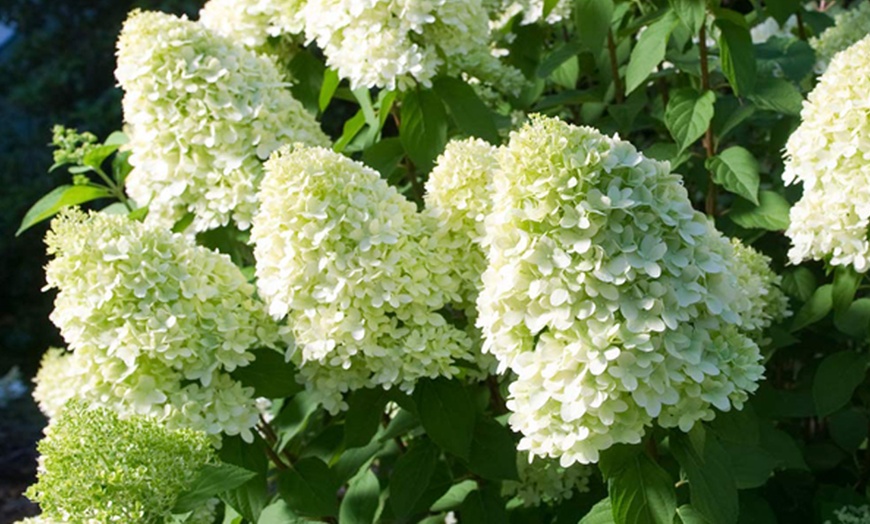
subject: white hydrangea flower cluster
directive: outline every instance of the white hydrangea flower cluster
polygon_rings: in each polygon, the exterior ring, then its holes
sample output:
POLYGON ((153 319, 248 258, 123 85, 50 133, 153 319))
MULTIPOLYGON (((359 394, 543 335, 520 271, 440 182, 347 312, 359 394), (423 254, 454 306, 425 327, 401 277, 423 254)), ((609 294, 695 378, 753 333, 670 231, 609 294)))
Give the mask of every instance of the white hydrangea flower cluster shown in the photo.
POLYGON ((752 27, 750 31, 752 42, 757 44, 764 43, 774 37, 783 38, 789 38, 794 36, 793 32, 798 26, 796 15, 792 15, 781 26, 778 21, 770 16, 760 23, 752 27))
POLYGON ((419 377, 456 376, 460 372, 456 360, 476 360, 468 334, 450 325, 438 311, 449 302, 458 301, 459 282, 450 274, 450 260, 431 246, 423 215, 417 212, 415 205, 382 180, 377 172, 327 149, 297 146, 278 150, 266 164, 266 176, 260 190, 261 207, 252 227, 259 290, 274 317, 289 316, 298 347, 292 357, 306 386, 331 413, 346 408, 341 393, 364 387, 398 387, 410 391, 419 377))
POLYGON ((820 35, 810 39, 810 44, 816 52, 817 64, 816 68, 819 73, 823 73, 836 54, 848 48, 860 40, 864 39, 870 32, 870 2, 856 2, 857 7, 842 11, 834 17, 835 23, 820 35))
POLYGON ((147 226, 122 216, 97 213, 88 215, 73 209, 56 218, 46 238, 49 253, 56 257, 46 266, 47 288, 59 289, 51 317, 73 353, 62 358, 57 352, 49 353, 39 380, 37 399, 50 415, 65 395, 80 397, 96 405, 108 406, 122 415, 150 415, 166 423, 170 428, 189 427, 211 434, 239 434, 250 442, 258 414, 252 390, 231 378, 228 373, 253 361, 252 348, 265 346, 284 349, 289 342, 268 315, 264 305, 254 299, 255 289, 228 257, 194 244, 190 239, 160 227, 147 226), (50 382, 62 377, 66 379, 62 384, 50 382), (52 388, 72 389, 72 393, 52 388))
POLYGON ((303 10, 306 35, 323 49, 329 66, 337 70, 340 76, 349 79, 352 87, 378 87, 390 89, 406 89, 419 83, 427 87, 446 63, 448 73, 465 72, 506 92, 517 93, 525 81, 519 71, 500 62, 490 51, 491 39, 488 14, 480 0, 309 0, 303 10))
POLYGON ((631 144, 553 119, 534 117, 499 153, 500 168, 493 177, 493 207, 486 224, 489 247, 487 267, 478 304, 485 348, 518 376, 510 388, 511 427, 524 434, 519 447, 534 456, 559 457, 562 466, 597 461, 599 452, 617 443, 637 443, 655 418, 661 426, 689 430, 697 420, 711 420, 718 410, 740 409, 763 375, 759 347, 747 334, 770 320, 744 321, 752 302, 741 295, 732 244, 718 233, 704 216, 693 210, 679 176, 669 173, 669 164, 644 158, 631 144))
MULTIPOLYGON (((179 494, 190 488, 202 467, 215 461, 213 450, 205 433, 187 429, 169 430, 151 418, 138 416, 121 420, 116 413, 104 408, 91 409, 83 402, 73 401, 67 405, 46 429, 46 436, 39 444, 38 482, 29 488, 25 495, 40 504, 44 514, 35 522, 107 523, 112 522, 160 524, 170 521, 171 513, 179 494)), ((216 515, 215 504, 206 504, 195 511, 186 522, 205 524, 213 522, 216 515)))
POLYGON ((519 452, 517 456, 517 464, 519 481, 507 481, 503 483, 502 494, 508 496, 517 496, 526 507, 538 506, 542 504, 553 505, 572 498, 574 494, 588 492, 590 479, 595 470, 589 465, 575 464, 566 468, 559 465, 558 460, 538 457, 531 457, 525 452, 519 452))
POLYGON ((207 28, 219 34, 233 39, 252 49, 266 49, 269 39, 302 34, 304 27, 304 21, 301 16, 301 11, 307 0, 208 0, 199 13, 199 21, 207 28))
POLYGON ((845 506, 833 512, 836 519, 835 523, 828 520, 824 524, 867 524, 870 520, 870 505, 857 506, 851 505, 849 506, 845 506))
POLYGON ((133 169, 125 183, 130 196, 140 204, 149 204, 148 221, 169 228, 188 212, 194 215, 192 226, 196 232, 226 225, 232 220, 242 229, 246 229, 257 207, 256 188, 262 175, 262 161, 281 144, 296 141, 323 146, 329 142, 315 120, 289 92, 274 62, 194 22, 163 13, 134 11, 124 24, 118 43, 118 64, 115 74, 124 91, 123 108, 133 169))
POLYGON ((461 301, 459 305, 474 312, 481 276, 487 265, 486 256, 483 245, 486 237, 485 218, 489 213, 492 204, 489 193, 493 174, 498 167, 495 147, 480 139, 467 139, 449 142, 430 174, 425 186, 426 192, 424 198, 427 219, 434 222, 432 238, 435 245, 449 257, 451 267, 457 271, 457 277, 461 283, 460 295, 461 301))
POLYGON ((548 13, 544 15, 546 2, 542 0, 484 0, 484 4, 495 27, 504 27, 515 15, 522 14, 521 24, 526 25, 543 21, 548 24, 556 24, 571 18, 573 4, 572 0, 558 0, 548 13))
POLYGON ((54 419, 66 403, 77 395, 78 390, 80 390, 79 379, 86 370, 80 369, 77 365, 79 359, 66 358, 72 354, 62 348, 53 347, 48 349, 42 357, 39 369, 34 379, 35 386, 32 395, 42 413, 49 419, 54 419))
POLYGON ((741 312, 741 328, 752 334, 754 340, 759 340, 763 335, 763 331, 777 321, 791 315, 788 298, 781 289, 782 277, 772 270, 770 258, 736 239, 731 239, 734 252, 734 262, 731 268, 737 280, 739 295, 737 299, 742 302, 733 308, 741 312))
POLYGON ((870 270, 870 243, 867 238, 870 221, 870 165, 866 160, 870 152, 867 141, 870 136, 870 99, 866 96, 870 86, 870 36, 832 58, 830 65, 804 103, 801 114, 802 122, 786 143, 785 168, 782 176, 785 184, 803 183, 803 196, 791 209, 789 226, 785 234, 793 241, 788 258, 795 264, 807 259, 824 260, 835 266, 852 266, 861 273, 870 270))

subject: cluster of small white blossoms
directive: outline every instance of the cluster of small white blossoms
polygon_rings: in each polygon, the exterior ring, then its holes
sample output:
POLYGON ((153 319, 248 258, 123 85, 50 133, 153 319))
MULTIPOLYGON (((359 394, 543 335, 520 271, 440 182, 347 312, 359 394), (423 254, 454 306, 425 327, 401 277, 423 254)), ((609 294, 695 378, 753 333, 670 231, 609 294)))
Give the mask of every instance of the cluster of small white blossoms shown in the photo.
POLYGON ((192 226, 196 232, 226 225, 232 220, 242 229, 246 229, 257 207, 256 188, 262 175, 262 161, 281 144, 295 141, 319 145, 327 144, 328 140, 316 121, 290 93, 273 61, 205 28, 202 24, 162 13, 134 11, 125 22, 119 38, 116 77, 124 91, 123 104, 125 129, 129 137, 130 163, 133 168, 126 181, 127 193, 141 205, 149 205, 148 221, 168 228, 188 213, 194 214, 192 226))
POLYGON ((867 161, 870 150, 867 145, 870 134, 870 100, 866 95, 870 89, 870 36, 835 56, 804 104, 801 114, 802 122, 786 143, 785 168, 782 176, 785 183, 790 184, 800 181, 803 185, 803 196, 791 209, 789 226, 785 234, 793 241, 788 258, 795 264, 808 259, 818 260, 827 259, 833 266, 852 266, 861 273, 870 269, 870 243, 867 238, 870 218, 870 165, 867 161))
MULTIPOLYGON (((65 407, 46 429, 44 439, 39 442, 38 482, 28 489, 26 496, 40 504, 43 515, 23 522, 131 523, 162 524, 170 521, 171 513, 179 494, 190 488, 202 467, 214 461, 213 450, 205 434, 187 429, 169 430, 153 419, 138 416, 121 420, 115 412, 102 408, 90 409, 83 402, 73 401, 65 407)), ((213 522, 215 517, 214 504, 206 504, 195 510, 186 522, 204 524, 213 522)))
POLYGON ((304 22, 301 16, 301 10, 307 0, 209 0, 199 13, 199 21, 206 27, 222 35, 233 39, 250 48, 264 50, 268 48, 269 38, 284 38, 294 35, 299 35, 303 32, 304 22))
POLYGON ((617 443, 637 443, 655 418, 660 425, 688 431, 698 420, 712 420, 717 410, 740 409, 763 375, 760 350, 748 334, 768 325, 774 318, 748 318, 764 304, 780 302, 774 287, 765 297, 740 289, 741 273, 755 270, 755 265, 735 256, 731 243, 715 230, 709 220, 693 210, 679 176, 669 173, 669 164, 644 158, 631 144, 553 119, 535 117, 498 152, 499 168, 494 175, 492 212, 486 219, 489 264, 478 301, 479 323, 485 334, 484 349, 498 357, 501 370, 511 369, 518 377, 510 386, 511 427, 523 434, 519 447, 534 456, 559 457, 562 466, 597 461, 599 452, 617 443))
POLYGON ((819 36, 810 39, 810 44, 816 52, 817 64, 816 68, 819 73, 823 72, 836 54, 846 49, 870 34, 870 2, 857 2, 857 7, 840 12, 834 17, 835 24, 828 28, 819 36))
POLYGON ((519 71, 503 63, 492 54, 489 16, 481 0, 309 0, 303 9, 307 39, 316 41, 323 50, 328 65, 337 70, 341 77, 349 79, 352 87, 378 87, 390 89, 406 89, 420 83, 429 87, 433 78, 443 69, 450 74, 466 73, 509 93, 517 93, 526 81, 519 71))
POLYGON ((382 180, 377 172, 328 149, 298 146, 279 149, 269 160, 260 192, 261 208, 253 222, 252 233, 259 291, 274 318, 288 316, 296 339, 296 351, 290 356, 299 368, 301 381, 331 413, 346 408, 341 393, 364 387, 397 387, 410 391, 419 377, 458 376, 457 360, 476 360, 469 335, 447 322, 439 312, 447 303, 459 301, 459 283, 451 273, 449 260, 431 245, 423 215, 417 212, 415 205, 382 180))
POLYGON ((526 25, 543 21, 548 24, 555 24, 571 18, 573 4, 572 0, 557 0, 548 13, 544 16, 546 0, 483 0, 486 8, 495 27, 501 27, 507 24, 509 20, 522 13, 521 24, 526 25))
POLYGON ((829 520, 825 521, 825 524, 865 524, 870 523, 870 505, 864 505, 860 506, 845 506, 833 512, 836 520, 833 522, 829 520))
POLYGON ((574 494, 588 492, 590 478, 595 471, 593 467, 581 464, 575 464, 566 468, 559 465, 558 460, 549 458, 531 457, 525 452, 519 452, 517 456, 517 464, 519 481, 507 481, 503 483, 502 494, 508 496, 516 496, 528 507, 544 504, 553 505, 565 500, 572 498, 574 494))
POLYGON ((73 209, 55 219, 46 238, 49 253, 56 257, 46 265, 47 288, 59 289, 50 319, 58 326, 72 354, 62 357, 55 351, 46 358, 46 369, 40 373, 36 398, 50 415, 67 395, 112 408, 123 416, 136 414, 153 416, 172 428, 189 427, 211 434, 239 434, 250 442, 258 414, 252 388, 244 387, 227 373, 247 365, 254 359, 251 348, 267 346, 284 349, 293 342, 268 316, 265 306, 254 298, 255 289, 227 256, 196 245, 191 239, 159 227, 143 225, 124 216, 98 213, 88 215, 73 209), (72 389, 70 393, 51 391, 55 388, 72 389))
POLYGON ((781 289, 782 277, 771 269, 771 259, 750 247, 746 246, 736 239, 731 240, 735 262, 730 268, 736 277, 739 294, 735 299, 742 302, 732 307, 741 313, 741 328, 758 341, 763 337, 763 331, 776 322, 791 315, 788 299, 781 289))

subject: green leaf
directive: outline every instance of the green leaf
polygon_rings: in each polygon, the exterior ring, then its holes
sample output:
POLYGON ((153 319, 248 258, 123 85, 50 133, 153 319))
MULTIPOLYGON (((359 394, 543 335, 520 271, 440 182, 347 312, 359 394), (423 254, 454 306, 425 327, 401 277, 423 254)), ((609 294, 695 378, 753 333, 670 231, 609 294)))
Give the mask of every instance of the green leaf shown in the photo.
POLYGON ((572 58, 576 58, 577 54, 581 51, 582 45, 579 41, 573 40, 561 45, 548 55, 546 56, 537 69, 536 74, 539 78, 547 78, 560 66, 572 58))
POLYGON ((706 161, 706 167, 712 171, 715 182, 731 192, 741 196, 757 205, 758 205, 759 169, 758 163, 753 154, 741 146, 732 146, 706 161))
POLYGON ((818 417, 825 417, 835 412, 847 404, 851 399, 855 389, 865 380, 867 367, 870 362, 868 355, 847 350, 828 355, 820 364, 813 379, 812 391, 818 417))
POLYGON ((706 0, 670 0, 669 4, 680 20, 689 30, 690 34, 696 35, 704 22, 706 17, 706 0))
POLYGON ((804 302, 806 302, 811 297, 817 286, 816 278, 808 268, 800 266, 783 274, 783 278, 782 289, 788 294, 804 302))
POLYGON ((848 307, 846 311, 836 314, 834 318, 834 323, 838 330, 858 340, 865 340, 870 334, 870 298, 865 297, 853 301, 848 307))
POLYGON ((87 166, 95 170, 99 170, 106 158, 119 149, 122 143, 115 143, 111 144, 106 144, 95 147, 91 149, 83 156, 82 163, 87 166))
POLYGON ((683 524, 710 524, 710 522, 697 510, 690 505, 684 505, 677 508, 677 513, 679 517, 679 521, 683 524))
POLYGON ((464 134, 475 137, 481 138, 493 144, 497 144, 500 139, 492 112, 478 96, 472 87, 462 80, 451 77, 441 77, 435 80, 433 87, 435 92, 441 99, 450 111, 450 115, 459 130, 464 134))
POLYGON ((391 137, 382 140, 367 148, 363 153, 363 162, 368 166, 378 171, 382 177, 389 177, 398 166, 405 154, 405 151, 398 137, 391 137))
POLYGON ((344 524, 373 524, 380 504, 380 485, 378 479, 370 469, 366 469, 351 481, 340 506, 339 515, 339 523, 344 524))
POLYGON ((833 310, 838 313, 846 311, 851 304, 854 298, 862 279, 863 275, 858 273, 849 266, 840 266, 835 269, 832 293, 833 310))
POLYGON ((16 233, 16 237, 34 225, 51 217, 62 209, 71 206, 82 204, 96 199, 110 197, 111 193, 106 188, 87 185, 64 185, 56 188, 36 202, 26 213, 19 228, 16 233))
POLYGON ((476 480, 467 479, 451 486, 445 494, 430 506, 430 511, 437 512, 449 511, 459 507, 466 498, 469 493, 478 489, 478 484, 476 480))
POLYGON ((294 395, 304 388, 293 379, 296 374, 296 367, 287 361, 282 353, 270 348, 259 348, 253 351, 255 359, 248 366, 236 368, 230 375, 245 386, 254 388, 256 396, 272 399, 286 398, 294 395))
POLYGON ((323 80, 318 98, 318 107, 321 112, 325 111, 332 99, 340 83, 340 79, 336 70, 329 68, 324 71, 323 80))
POLYGON ((257 473, 255 477, 235 489, 224 492, 220 497, 225 504, 235 510, 249 521, 256 522, 260 515, 263 508, 268 504, 269 496, 267 492, 266 473, 268 465, 264 448, 265 444, 259 436, 255 436, 255 441, 249 444, 243 441, 240 436, 229 437, 225 436, 222 441, 222 446, 219 453, 220 460, 225 463, 232 464, 257 473))
POLYGON ((645 453, 638 453, 623 466, 616 475, 609 477, 608 486, 614 521, 618 523, 643 524, 672 524, 676 511, 676 496, 674 490, 674 482, 668 473, 654 462, 645 453))
POLYGON ((182 513, 195 510, 211 499, 225 492, 239 487, 257 476, 257 473, 229 463, 209 464, 203 467, 189 489, 179 496, 173 509, 173 513, 182 513))
POLYGON ((463 384, 458 381, 440 378, 435 380, 425 380, 418 383, 413 396, 418 408, 421 423, 429 436, 440 447, 465 460, 469 459, 475 424, 475 407, 463 384))
POLYGON ((280 412, 272 422, 279 436, 277 448, 279 451, 284 449, 288 444, 292 440, 306 428, 311 417, 317 410, 319 404, 310 393, 305 390, 296 394, 292 397, 286 400, 280 412))
POLYGON ((828 313, 832 310, 833 304, 832 292, 833 287, 830 283, 817 288, 811 297, 796 314, 792 322, 791 331, 796 331, 819 321, 826 317, 828 313))
POLYGON ((256 524, 304 524, 311 521, 295 514, 287 503, 283 499, 279 499, 263 509, 256 524))
POLYGON ((803 97, 799 89, 792 83, 786 80, 778 78, 765 78, 764 81, 759 83, 754 90, 748 97, 757 108, 764 110, 768 110, 787 115, 797 116, 800 115, 803 103, 803 97))
POLYGON ((278 489, 283 499, 292 510, 301 515, 314 517, 335 516, 338 510, 337 491, 340 486, 333 473, 325 463, 316 457, 306 457, 295 462, 291 468, 280 472, 279 476, 278 489))
POLYGON ((401 122, 399 134, 402 143, 409 156, 419 169, 425 172, 430 171, 434 161, 443 150, 447 142, 447 114, 441 99, 431 90, 416 89, 405 93, 401 107, 401 122))
POLYGON ((806 41, 788 37, 773 36, 763 43, 755 45, 759 73, 765 73, 766 78, 761 87, 771 77, 776 77, 781 75, 786 79, 799 84, 812 72, 816 61, 815 52, 806 41))
POLYGON ((755 86, 756 72, 756 64, 754 50, 750 33, 742 16, 735 12, 723 9, 717 13, 716 24, 720 31, 719 43, 720 63, 723 72, 736 95, 746 95, 752 92, 755 86), (744 21, 742 25, 733 21, 737 17, 744 21))
POLYGON ((595 56, 601 54, 608 32, 610 31, 614 8, 613 0, 574 0, 574 18, 577 38, 581 44, 595 56))
POLYGON ((643 84, 650 74, 664 59, 668 41, 671 33, 678 23, 678 19, 671 10, 658 20, 651 24, 647 28, 640 36, 637 43, 631 53, 626 72, 626 95, 630 93, 643 84))
POLYGON ((347 448, 359 447, 368 444, 377 432, 390 393, 382 388, 378 387, 357 390, 351 394, 348 400, 348 409, 345 421, 344 442, 347 448))
POLYGON ((502 524, 508 521, 505 503, 500 494, 493 485, 487 485, 483 489, 472 491, 464 500, 459 510, 459 514, 461 522, 471 524, 502 524))
POLYGON ((398 517, 406 517, 412 515, 418 502, 429 487, 436 469, 439 453, 438 448, 426 440, 415 442, 396 462, 389 482, 390 495, 389 500, 394 513, 398 517))
POLYGON ((734 476, 735 485, 739 489, 750 489, 760 487, 767 483, 779 461, 775 456, 759 445, 748 445, 723 441, 722 446, 730 456, 731 470, 734 476))
POLYGON ((736 200, 730 211, 729 216, 734 223, 746 229, 763 229, 771 231, 781 231, 787 229, 789 224, 789 216, 790 204, 777 192, 766 190, 760 190, 758 197, 760 203, 756 206, 748 201, 741 199, 736 200))
POLYGON ((833 441, 842 448, 849 453, 857 451, 859 447, 868 437, 868 424, 870 421, 865 413, 854 408, 842 410, 829 417, 828 422, 828 426, 829 432, 833 441))
POLYGON ((293 95, 305 108, 309 112, 315 115, 318 111, 318 102, 322 88, 324 73, 324 66, 322 61, 317 59, 313 54, 306 50, 299 50, 293 57, 287 67, 294 81, 290 89, 293 95))
POLYGON ((677 144, 680 153, 702 136, 709 126, 714 114, 715 94, 711 91, 707 91, 702 94, 691 88, 684 88, 673 92, 670 99, 665 112, 665 123, 671 135, 677 144))
POLYGON ((610 497, 601 500, 593 506, 587 514, 580 520, 578 524, 615 524, 610 497))
POLYGON ((754 114, 756 109, 753 105, 747 104, 732 96, 721 96, 717 98, 715 105, 715 113, 711 124, 717 141, 721 142, 726 136, 738 126, 742 124, 754 114))
POLYGON ((731 469, 729 456, 712 433, 704 430, 700 424, 696 424, 691 432, 703 432, 703 451, 699 453, 697 447, 692 445, 692 441, 687 434, 677 431, 671 431, 671 451, 684 471, 689 483, 691 504, 693 508, 699 512, 712 524, 733 524, 737 522, 739 510, 737 487, 731 469))
POLYGON ((332 147, 335 152, 343 152, 366 124, 365 115, 361 108, 356 114, 344 123, 342 134, 332 147))
POLYGON ((516 442, 512 431, 491 418, 478 417, 475 425, 468 465, 470 470, 484 478, 492 480, 518 480, 516 442))
POLYGON ((800 4, 799 0, 766 0, 765 4, 767 11, 777 22, 780 26, 784 25, 790 16, 798 11, 800 4))

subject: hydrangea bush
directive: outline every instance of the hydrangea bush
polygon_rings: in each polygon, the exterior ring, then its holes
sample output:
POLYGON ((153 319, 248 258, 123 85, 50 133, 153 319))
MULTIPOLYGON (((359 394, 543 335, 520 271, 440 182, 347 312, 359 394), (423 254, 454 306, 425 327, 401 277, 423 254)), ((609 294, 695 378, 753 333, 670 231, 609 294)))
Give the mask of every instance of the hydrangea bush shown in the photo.
POLYGON ((27 492, 44 513, 26 522, 111 523, 467 522, 632 523, 854 522, 867 513, 870 302, 863 276, 868 268, 868 45, 865 5, 843 6, 834 18, 827 2, 728 3, 715 0, 209 0, 196 21, 161 12, 132 11, 119 34, 116 77, 123 92, 124 129, 104 139, 59 126, 54 133, 56 167, 67 167, 73 179, 32 206, 21 231, 48 218, 46 289, 57 294, 52 318, 66 344, 44 354, 32 394, 48 420, 36 482, 27 492))

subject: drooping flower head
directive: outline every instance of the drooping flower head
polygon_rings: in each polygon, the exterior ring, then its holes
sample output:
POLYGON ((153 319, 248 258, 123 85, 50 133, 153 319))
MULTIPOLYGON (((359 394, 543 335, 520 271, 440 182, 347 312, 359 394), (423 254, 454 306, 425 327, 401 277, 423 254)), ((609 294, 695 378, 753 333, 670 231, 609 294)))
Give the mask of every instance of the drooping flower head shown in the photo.
MULTIPOLYGON (((51 353, 43 377, 71 374, 67 383, 76 390, 74 394, 96 404, 108 406, 123 415, 147 414, 165 421, 171 427, 191 427, 211 433, 241 434, 249 439, 258 416, 251 390, 232 379, 228 373, 253 361, 252 347, 286 345, 261 303, 254 299, 255 289, 226 255, 198 246, 192 240, 159 227, 143 225, 124 216, 71 210, 56 218, 46 238, 49 253, 55 256, 46 267, 48 288, 59 289, 51 317, 74 354, 65 358, 51 353)), ((66 393, 39 393, 48 408, 66 393)))
POLYGON ((597 461, 599 451, 618 443, 638 443, 654 418, 660 425, 688 431, 696 421, 713 419, 717 410, 739 409, 763 374, 758 345, 746 335, 759 323, 743 321, 750 301, 739 300, 733 248, 705 217, 693 210, 679 176, 669 173, 669 164, 647 159, 629 143, 553 119, 534 117, 529 125, 512 134, 510 142, 499 154, 500 168, 493 178, 493 206, 487 224, 489 266, 483 276, 483 289, 478 300, 485 349, 519 377, 510 387, 511 426, 524 434, 519 447, 537 456, 559 457, 563 466, 597 461))
MULTIPOLYGON (((116 413, 104 408, 90 409, 84 403, 73 401, 67 405, 46 429, 46 436, 38 445, 39 454, 38 482, 28 489, 27 496, 40 504, 43 514, 37 522, 121 522, 151 524, 167 522, 178 495, 190 487, 203 466, 214 461, 213 451, 205 434, 187 429, 169 430, 151 418, 139 416, 121 420, 116 413)), ((213 521, 214 514, 206 508, 191 521, 203 524, 213 521)))
POLYGON ((260 192, 262 204, 252 229, 259 290, 274 317, 288 316, 298 347, 293 357, 307 386, 329 410, 344 408, 340 393, 357 388, 396 385, 408 391, 419 378, 458 375, 457 359, 474 360, 468 335, 447 322, 439 310, 456 296, 459 284, 451 274, 449 260, 429 245, 429 232, 422 214, 375 171, 328 149, 297 147, 279 150, 266 164, 267 173, 260 192))
POLYGON ((848 48, 857 42, 865 38, 870 32, 870 2, 856 2, 857 7, 842 11, 836 15, 834 25, 828 28, 818 36, 810 39, 810 44, 816 52, 818 72, 823 72, 836 54, 848 48))
POLYGON ((870 163, 866 160, 870 154, 870 100, 867 96, 870 84, 870 36, 835 56, 804 104, 801 114, 802 122, 787 141, 783 179, 786 184, 800 182, 803 186, 803 196, 791 209, 789 226, 785 234, 793 241, 788 257, 794 265, 806 260, 826 260, 833 266, 852 266, 857 272, 866 272, 870 267, 870 243, 867 238, 870 221, 870 163))
POLYGON ((328 140, 313 117, 293 98, 274 63, 269 59, 207 29, 201 24, 163 13, 134 11, 125 23, 118 41, 118 64, 115 75, 124 91, 123 106, 133 169, 126 181, 127 192, 141 205, 149 204, 148 220, 168 228, 188 213, 194 214, 192 226, 196 232, 234 223, 246 230, 256 209, 256 188, 262 175, 262 161, 281 144, 295 141, 313 144, 326 144, 328 140))
POLYGON ((490 34, 488 14, 480 0, 309 0, 304 9, 305 29, 308 38, 315 40, 324 51, 329 66, 337 70, 340 76, 349 79, 352 87, 380 87, 390 89, 405 89, 419 83, 427 87, 441 70, 452 74, 465 72, 506 92, 517 93, 524 81, 521 72, 502 63, 490 53, 490 34))

